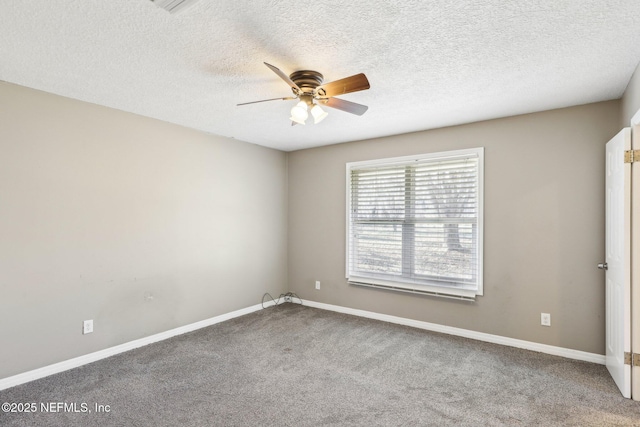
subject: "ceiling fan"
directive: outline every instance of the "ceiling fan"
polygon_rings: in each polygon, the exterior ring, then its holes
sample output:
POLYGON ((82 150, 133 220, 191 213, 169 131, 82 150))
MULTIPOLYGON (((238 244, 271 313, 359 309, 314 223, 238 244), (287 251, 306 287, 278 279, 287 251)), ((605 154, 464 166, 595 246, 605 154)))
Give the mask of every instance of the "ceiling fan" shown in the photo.
POLYGON ((290 86, 294 96, 269 99, 237 104, 238 106, 276 100, 300 100, 292 109, 290 118, 292 125, 299 124, 304 125, 310 111, 314 119, 314 124, 318 123, 326 117, 327 113, 323 111, 319 104, 361 116, 367 111, 368 107, 364 105, 337 98, 335 96, 369 89, 370 85, 365 75, 361 73, 335 81, 323 84, 323 75, 317 71, 309 70, 295 71, 288 76, 278 68, 265 62, 264 64, 275 73, 290 86))

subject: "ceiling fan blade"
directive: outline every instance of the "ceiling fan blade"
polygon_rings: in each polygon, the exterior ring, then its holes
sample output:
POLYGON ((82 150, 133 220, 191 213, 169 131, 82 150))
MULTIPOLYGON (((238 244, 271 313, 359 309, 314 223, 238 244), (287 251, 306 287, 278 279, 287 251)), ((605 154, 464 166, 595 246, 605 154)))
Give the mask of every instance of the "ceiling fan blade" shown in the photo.
POLYGON ((344 111, 361 116, 368 110, 368 107, 364 105, 344 100, 337 98, 320 99, 320 101, 326 106, 344 111))
POLYGON ((286 74, 276 67, 272 65, 265 62, 263 63, 268 67, 274 72, 292 88, 296 90, 297 91, 296 93, 301 91, 301 90, 286 74))
POLYGON ((363 73, 360 73, 349 77, 324 84, 320 86, 316 89, 316 94, 320 97, 330 97, 344 94, 369 89, 370 87, 369 81, 363 73))
POLYGON ((237 106, 259 103, 264 102, 276 100, 289 100, 298 99, 294 97, 283 97, 281 98, 275 98, 263 100, 249 102, 236 104, 238 105, 237 106))

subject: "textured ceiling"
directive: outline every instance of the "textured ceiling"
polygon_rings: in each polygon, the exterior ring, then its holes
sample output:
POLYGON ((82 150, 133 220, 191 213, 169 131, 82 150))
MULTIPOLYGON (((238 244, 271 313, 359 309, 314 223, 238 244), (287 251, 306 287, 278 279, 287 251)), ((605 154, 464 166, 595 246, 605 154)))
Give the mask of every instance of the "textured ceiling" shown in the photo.
POLYGON ((619 98, 640 59, 640 0, 455 0, 390 2, 386 0, 317 0, 306 2, 275 0, 200 0, 180 13, 171 15, 148 0, 8 0, 0 2, 0 80, 171 122, 208 132, 286 151, 402 133, 619 98), (262 63, 272 63, 288 74, 301 68, 321 71, 327 82, 363 72, 370 80, 371 90, 343 95, 343 99, 367 105, 370 109, 361 117, 326 107, 330 115, 320 125, 290 126, 289 111, 295 101, 276 101, 237 107, 237 103, 292 95, 289 87, 262 63))

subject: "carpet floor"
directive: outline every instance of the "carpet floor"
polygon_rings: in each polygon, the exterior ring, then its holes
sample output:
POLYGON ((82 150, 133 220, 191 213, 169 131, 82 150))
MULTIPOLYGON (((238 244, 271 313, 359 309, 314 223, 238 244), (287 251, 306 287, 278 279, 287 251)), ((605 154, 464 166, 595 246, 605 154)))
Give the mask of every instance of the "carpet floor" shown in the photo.
POLYGON ((0 413, 0 426, 406 426, 640 426, 640 403, 622 398, 604 366, 381 322, 287 303, 234 319, 0 392, 0 403, 36 403, 36 411, 29 413, 0 413))

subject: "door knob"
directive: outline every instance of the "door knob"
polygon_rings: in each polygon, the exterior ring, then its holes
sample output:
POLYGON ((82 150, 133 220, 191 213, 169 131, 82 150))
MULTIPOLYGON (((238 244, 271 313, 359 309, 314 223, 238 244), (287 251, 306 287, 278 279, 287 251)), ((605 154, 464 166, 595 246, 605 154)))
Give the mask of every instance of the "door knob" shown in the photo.
POLYGON ((606 263, 601 263, 597 265, 598 269, 604 270, 608 270, 608 264, 606 263))

